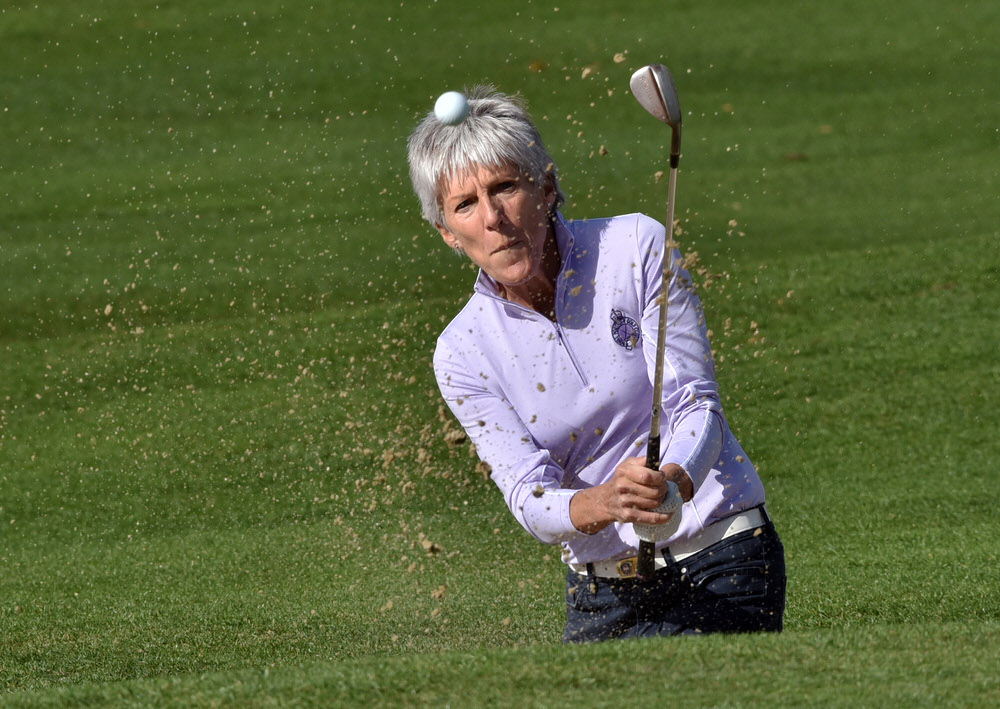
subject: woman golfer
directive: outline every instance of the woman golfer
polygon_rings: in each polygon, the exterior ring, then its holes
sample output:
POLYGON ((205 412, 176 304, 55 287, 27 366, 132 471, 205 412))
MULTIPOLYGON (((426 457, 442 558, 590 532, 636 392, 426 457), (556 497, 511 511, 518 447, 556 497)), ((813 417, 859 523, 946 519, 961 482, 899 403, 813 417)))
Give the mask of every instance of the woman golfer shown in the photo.
POLYGON ((450 126, 430 113, 413 132, 408 144, 411 178, 425 216, 450 246, 480 268, 470 299, 438 338, 433 367, 443 398, 467 432, 518 522, 542 543, 560 544, 567 567, 565 642, 579 642, 637 636, 781 630, 785 599, 784 547, 764 507, 764 489, 755 468, 730 430, 721 406, 703 311, 688 273, 678 265, 669 284, 662 283, 662 258, 681 259, 676 249, 665 255, 665 226, 641 214, 571 221, 563 218, 557 168, 520 101, 482 86, 471 92, 466 120, 450 126), (643 456, 650 425, 660 289, 668 287, 668 322, 662 402, 662 469, 646 469, 643 456), (671 516, 655 512, 673 482, 684 500, 679 527, 656 547, 654 576, 636 579, 635 564, 639 542, 632 524, 659 525, 671 522, 671 516))

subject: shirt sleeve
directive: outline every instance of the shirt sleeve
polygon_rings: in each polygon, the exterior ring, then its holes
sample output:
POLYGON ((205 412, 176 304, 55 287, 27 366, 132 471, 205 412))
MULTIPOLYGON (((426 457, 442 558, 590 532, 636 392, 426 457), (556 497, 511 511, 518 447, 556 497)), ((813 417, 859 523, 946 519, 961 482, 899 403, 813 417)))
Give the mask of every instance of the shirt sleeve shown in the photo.
MULTIPOLYGON (((672 264, 669 290, 663 383, 661 433, 661 464, 675 463, 683 467, 691 478, 696 490, 705 480, 721 454, 724 434, 723 416, 715 375, 715 368, 702 306, 689 273, 683 266, 680 251, 671 249, 672 264)), ((639 241, 645 281, 643 323, 643 348, 650 380, 654 380, 662 275, 662 259, 665 248, 665 228, 650 218, 640 229, 639 241)))
POLYGON ((453 345, 439 339, 434 358, 435 373, 443 398, 476 447, 479 457, 491 467, 491 477, 503 493, 507 505, 520 524, 542 543, 554 544, 583 535, 572 523, 569 511, 570 500, 576 490, 562 489, 563 469, 552 460, 547 450, 540 448, 510 404, 502 395, 487 388, 453 345))

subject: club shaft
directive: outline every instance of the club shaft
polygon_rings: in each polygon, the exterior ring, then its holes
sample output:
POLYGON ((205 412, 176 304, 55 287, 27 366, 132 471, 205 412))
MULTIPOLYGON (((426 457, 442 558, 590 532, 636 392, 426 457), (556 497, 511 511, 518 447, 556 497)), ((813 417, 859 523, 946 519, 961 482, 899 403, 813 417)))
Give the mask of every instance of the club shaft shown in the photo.
POLYGON ((676 190, 677 168, 672 166, 669 176, 666 233, 662 265, 662 275, 661 292, 658 299, 660 307, 658 325, 653 385, 652 412, 649 436, 647 442, 646 466, 652 469, 659 469, 659 452, 662 394, 668 312, 669 289, 672 276, 672 268, 673 250, 676 245, 673 238, 674 207, 676 190))
MULTIPOLYGON (((660 433, 663 383, 669 293, 672 273, 673 250, 675 246, 673 235, 674 209, 676 189, 677 169, 677 156, 672 153, 668 184, 666 232, 662 262, 662 280, 659 301, 660 305, 653 384, 652 413, 646 453, 646 467, 657 471, 660 466, 660 433)), ((655 546, 652 542, 640 541, 636 567, 637 578, 649 580, 655 574, 655 546)))

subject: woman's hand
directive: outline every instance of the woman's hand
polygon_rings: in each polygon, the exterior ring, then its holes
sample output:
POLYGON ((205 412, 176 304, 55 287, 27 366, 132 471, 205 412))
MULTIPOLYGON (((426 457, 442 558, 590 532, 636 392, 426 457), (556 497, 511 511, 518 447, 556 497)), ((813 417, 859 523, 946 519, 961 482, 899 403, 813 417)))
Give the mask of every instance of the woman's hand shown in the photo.
POLYGON ((678 487, 682 498, 685 503, 693 497, 693 482, 682 466, 674 463, 670 463, 663 466, 661 470, 665 475, 666 480, 674 482, 678 487))
POLYGON ((611 479, 603 484, 582 490, 573 496, 570 505, 570 517, 577 529, 588 534, 595 534, 613 522, 652 524, 656 525, 668 522, 672 516, 651 511, 661 503, 668 490, 667 481, 676 482, 684 500, 689 500, 693 494, 693 482, 681 466, 667 463, 661 470, 651 470, 645 466, 645 458, 633 457, 625 460, 617 467, 611 479))

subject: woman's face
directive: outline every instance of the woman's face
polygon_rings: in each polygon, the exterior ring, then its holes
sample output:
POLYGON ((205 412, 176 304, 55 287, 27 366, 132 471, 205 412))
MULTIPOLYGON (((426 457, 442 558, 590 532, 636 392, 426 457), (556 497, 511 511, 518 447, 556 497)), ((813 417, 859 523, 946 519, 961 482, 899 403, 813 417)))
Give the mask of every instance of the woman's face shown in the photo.
POLYGON ((500 168, 478 167, 457 177, 445 185, 442 191, 442 204, 445 223, 436 225, 445 242, 452 248, 459 248, 479 267, 503 286, 518 286, 541 274, 543 255, 550 226, 549 213, 556 200, 555 189, 547 180, 543 185, 533 181, 512 165, 500 168))

